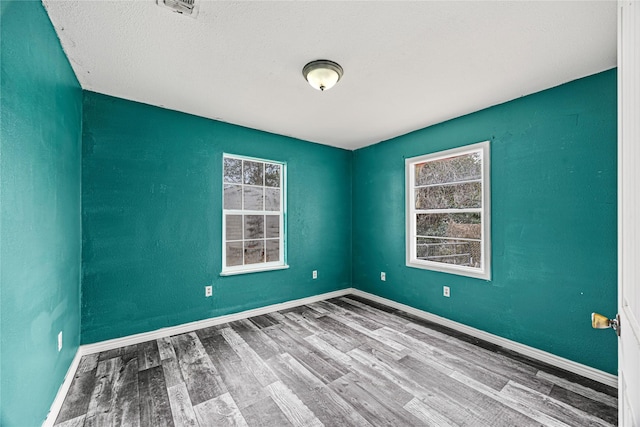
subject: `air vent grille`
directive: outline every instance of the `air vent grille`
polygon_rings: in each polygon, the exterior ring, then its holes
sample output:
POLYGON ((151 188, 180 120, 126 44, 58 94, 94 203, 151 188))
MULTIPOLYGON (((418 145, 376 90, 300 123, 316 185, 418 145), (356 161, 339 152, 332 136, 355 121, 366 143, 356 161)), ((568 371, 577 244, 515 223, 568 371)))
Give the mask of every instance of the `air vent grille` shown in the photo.
POLYGON ((158 5, 169 9, 173 11, 181 14, 190 16, 194 17, 197 13, 197 9, 196 5, 195 0, 157 0, 158 5))

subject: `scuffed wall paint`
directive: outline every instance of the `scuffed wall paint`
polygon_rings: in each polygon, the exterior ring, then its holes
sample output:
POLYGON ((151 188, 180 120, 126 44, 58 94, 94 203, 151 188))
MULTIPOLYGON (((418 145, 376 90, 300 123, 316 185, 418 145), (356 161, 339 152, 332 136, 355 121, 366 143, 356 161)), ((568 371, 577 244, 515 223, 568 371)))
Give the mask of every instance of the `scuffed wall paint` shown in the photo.
POLYGON ((617 346, 615 334, 590 329, 590 312, 595 311, 612 315, 616 312, 617 278, 617 145, 616 70, 610 70, 362 149, 354 153, 353 283, 355 287, 569 359, 613 374, 617 374, 617 346), (485 140, 491 140, 492 280, 488 281, 405 267, 405 158, 443 150, 485 140), (451 298, 443 298, 443 286, 450 286, 451 298), (380 281, 380 271, 387 272, 386 282, 380 281))
POLYGON ((349 287, 351 283, 351 166, 352 152, 306 142, 85 91, 84 100, 83 158, 83 272, 82 343, 88 343, 119 337, 300 298, 349 287), (286 162, 288 179, 286 215, 289 269, 221 277, 222 153, 242 155, 286 162), (205 285, 213 285, 213 298, 204 298, 205 285), (312 280, 312 270, 319 270, 319 279, 312 280))
POLYGON ((0 315, 1 335, 0 424, 4 426, 37 426, 43 422, 74 356, 80 342, 80 269, 81 243, 80 194, 82 92, 41 3, 36 1, 4 1, 0 2, 1 30, 0 210, 0 315), (63 349, 57 352, 57 333, 63 330, 63 349))

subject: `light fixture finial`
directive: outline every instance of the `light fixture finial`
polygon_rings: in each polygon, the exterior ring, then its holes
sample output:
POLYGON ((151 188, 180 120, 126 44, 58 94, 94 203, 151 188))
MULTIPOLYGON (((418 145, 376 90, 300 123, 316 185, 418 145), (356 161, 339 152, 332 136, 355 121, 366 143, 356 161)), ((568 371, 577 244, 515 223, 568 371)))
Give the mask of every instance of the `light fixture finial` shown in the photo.
POLYGON ((317 90, 324 91, 329 89, 335 85, 341 78, 343 74, 343 70, 341 66, 334 61, 326 60, 316 60, 310 62, 304 66, 302 71, 303 75, 310 85, 317 90))

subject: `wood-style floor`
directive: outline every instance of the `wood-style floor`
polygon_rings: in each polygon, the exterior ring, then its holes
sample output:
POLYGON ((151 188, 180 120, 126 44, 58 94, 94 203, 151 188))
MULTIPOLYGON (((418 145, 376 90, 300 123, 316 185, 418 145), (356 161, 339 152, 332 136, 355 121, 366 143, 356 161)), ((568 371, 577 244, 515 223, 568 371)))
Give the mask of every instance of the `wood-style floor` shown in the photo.
POLYGON ((350 296, 299 307, 83 357, 56 423, 57 426, 259 426, 474 426, 600 426, 617 424, 617 391, 612 388, 529 359, 504 349, 380 305, 350 296))

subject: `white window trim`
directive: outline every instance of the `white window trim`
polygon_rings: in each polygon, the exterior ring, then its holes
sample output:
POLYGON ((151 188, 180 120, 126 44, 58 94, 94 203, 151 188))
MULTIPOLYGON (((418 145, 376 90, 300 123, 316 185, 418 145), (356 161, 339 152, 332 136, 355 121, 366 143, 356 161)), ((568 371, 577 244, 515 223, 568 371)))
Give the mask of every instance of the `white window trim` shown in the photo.
MULTIPOLYGON (((222 268, 219 276, 227 276, 277 270, 288 269, 286 248, 287 244, 286 215, 287 210, 286 203, 286 192, 287 168, 285 162, 253 157, 239 155, 227 153, 223 153, 222 158, 222 180, 221 191, 222 211, 222 233, 221 237, 222 245, 222 268), (225 157, 243 160, 254 161, 264 163, 281 164, 280 191, 280 201, 281 211, 264 211, 224 209, 224 161, 225 157), (266 215, 273 214, 281 212, 280 219, 280 234, 281 232, 279 261, 245 265, 241 265, 226 267, 226 214, 245 215, 266 215)), ((244 203, 243 197, 241 196, 242 203, 244 203)))
POLYGON ((261 264, 261 268, 256 268, 240 270, 232 271, 223 271, 218 275, 223 276, 229 276, 245 274, 260 272, 281 270, 288 269, 290 265, 283 264, 285 265, 277 265, 268 267, 261 264))
MULTIPOLYGON (((490 140, 479 143, 406 159, 405 163, 406 219, 406 265, 410 267, 431 270, 487 280, 491 280, 491 219, 490 210, 491 204, 490 191, 491 187, 490 180, 490 140), (480 268, 449 264, 417 259, 416 252, 416 218, 414 182, 415 182, 415 164, 427 161, 433 161, 454 156, 468 154, 479 151, 482 153, 482 208, 480 208, 482 225, 481 230, 481 247, 482 255, 480 268)), ((460 210, 451 209, 439 210, 437 212, 460 212, 460 210)))

